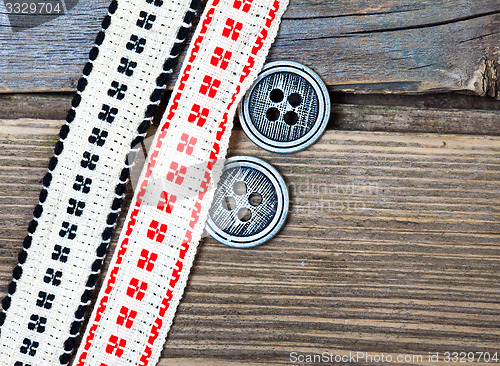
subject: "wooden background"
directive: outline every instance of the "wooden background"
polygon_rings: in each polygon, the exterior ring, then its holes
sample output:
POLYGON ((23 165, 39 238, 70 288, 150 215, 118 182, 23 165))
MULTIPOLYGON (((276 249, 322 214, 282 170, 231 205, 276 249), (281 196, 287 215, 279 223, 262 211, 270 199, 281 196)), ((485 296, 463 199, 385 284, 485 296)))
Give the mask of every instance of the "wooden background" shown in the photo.
MULTIPOLYGON (((500 0, 292 0, 282 22, 280 33, 270 54, 269 60, 289 59, 307 64, 319 73, 332 90, 373 93, 390 92, 418 93, 455 90, 472 92, 481 95, 499 96, 500 68, 499 64, 500 24, 500 0)), ((88 0, 80 2, 66 14, 41 26, 14 33, 5 16, 0 27, 0 44, 4 45, 0 62, 0 90, 11 92, 71 90, 75 87, 92 42, 100 26, 100 21, 107 8, 108 0, 88 0)))
MULTIPOLYGON (((221 365, 290 364, 290 352, 346 354, 350 352, 421 355, 423 360, 403 364, 428 364, 428 352, 500 352, 500 101, 500 2, 496 0, 327 0, 292 0, 269 60, 291 59, 313 67, 328 84, 333 102, 331 123, 319 142, 303 152, 287 155, 268 153, 252 144, 237 125, 232 136, 230 154, 254 155, 270 162, 283 174, 291 192, 291 211, 284 229, 266 245, 248 250, 235 250, 204 238, 190 280, 159 365, 221 365)), ((65 15, 35 28, 13 32, 0 2, 0 145, 0 290, 3 297, 37 198, 57 134, 70 103, 71 95, 105 8, 105 1, 90 0, 79 3, 65 15)))

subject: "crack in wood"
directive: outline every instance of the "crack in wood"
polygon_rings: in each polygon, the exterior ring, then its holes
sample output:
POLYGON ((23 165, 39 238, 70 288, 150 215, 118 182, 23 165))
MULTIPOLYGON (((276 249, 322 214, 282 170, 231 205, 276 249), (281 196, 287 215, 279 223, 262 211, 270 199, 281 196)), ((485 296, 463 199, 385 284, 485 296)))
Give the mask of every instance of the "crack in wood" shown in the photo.
POLYGON ((482 81, 481 86, 483 95, 487 95, 491 97, 498 98, 500 93, 500 65, 498 61, 490 58, 483 59, 484 66, 484 70, 482 73, 482 81))
POLYGON ((320 16, 322 15, 314 16, 297 16, 299 17, 291 16, 286 17, 286 12, 283 19, 292 20, 300 20, 323 19, 333 19, 337 18, 358 17, 368 16, 387 15, 401 13, 412 12, 422 10, 419 8, 414 8, 412 9, 398 10, 386 11, 376 12, 356 13, 342 14, 334 15, 330 15, 320 16))
POLYGON ((434 65, 436 64, 427 64, 429 65, 425 65, 414 67, 412 67, 407 69, 408 71, 420 69, 433 66, 434 65))
POLYGON ((434 27, 452 24, 456 23, 475 19, 488 16, 500 14, 500 10, 495 10, 493 11, 471 15, 443 21, 423 24, 406 26, 389 28, 381 29, 376 29, 364 31, 358 31, 346 32, 345 34, 353 35, 360 34, 365 34, 378 33, 399 31, 420 29, 425 28, 434 27))
POLYGON ((500 31, 496 32, 492 32, 485 34, 474 37, 464 40, 458 42, 459 44, 464 43, 472 41, 479 39, 482 39, 489 36, 495 35, 500 33, 500 31))

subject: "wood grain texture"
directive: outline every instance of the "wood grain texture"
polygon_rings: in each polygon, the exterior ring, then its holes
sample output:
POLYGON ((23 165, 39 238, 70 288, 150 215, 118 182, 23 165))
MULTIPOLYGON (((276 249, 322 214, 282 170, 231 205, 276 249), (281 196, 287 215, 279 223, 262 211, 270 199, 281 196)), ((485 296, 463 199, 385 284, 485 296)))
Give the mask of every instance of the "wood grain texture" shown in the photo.
MULTIPOLYGON (((268 60, 291 59, 310 66, 318 72, 332 90, 369 93, 417 93, 447 91, 458 91, 500 97, 500 3, 496 0, 397 0, 326 0, 293 0, 284 16, 279 34, 268 60)), ((0 44, 4 45, 0 62, 0 92, 27 91, 50 91, 73 90, 108 3, 104 0, 89 0, 80 2, 65 15, 40 26, 14 33, 4 18, 0 18, 0 44)))
MULTIPOLYGON (((275 165, 285 178, 291 193, 291 213, 283 230, 268 244, 249 250, 238 250, 226 247, 206 238, 201 245, 189 283, 159 365, 222 365, 290 364, 290 352, 346 354, 350 351, 396 355, 401 353, 427 356, 428 352, 463 351, 500 352, 500 242, 499 238, 500 170, 500 137, 492 136, 329 130, 311 149, 292 155, 279 155, 266 152, 253 145, 240 130, 234 130, 229 153, 261 157, 275 165)), ((34 206, 61 120, 0 120, 0 290, 4 293, 34 206)), ((429 364, 423 361, 404 364, 429 364)), ((435 111, 437 120, 442 113, 435 111)))
MULTIPOLYGON (((435 105, 440 103, 457 104, 464 104, 468 107, 484 104, 484 107, 497 107, 498 110, 483 110, 448 108, 423 108, 416 106, 359 105, 345 104, 340 104, 342 96, 333 93, 331 97, 332 102, 330 123, 327 128, 332 129, 370 131, 426 132, 495 135, 500 135, 500 102, 484 103, 488 98, 477 97, 471 98, 462 98, 468 100, 461 103, 459 98, 455 95, 450 94, 433 101, 428 97, 418 97, 420 103, 435 105)), ((72 93, 59 93, 45 94, 0 94, 0 119, 30 118, 43 119, 64 119, 71 104, 72 93)), ((381 96, 368 95, 364 97, 372 102, 383 101, 381 96)), ((159 115, 166 107, 168 98, 164 98, 159 109, 159 115)), ((416 97, 409 97, 411 103, 417 102, 416 97)), ((390 99, 401 99, 392 97, 390 99)))
POLYGON ((383 106, 338 104, 332 106, 330 122, 328 128, 340 130, 375 131, 440 133, 500 135, 500 111, 484 110, 465 110, 451 109, 447 110, 432 108, 423 108, 404 106, 383 106))

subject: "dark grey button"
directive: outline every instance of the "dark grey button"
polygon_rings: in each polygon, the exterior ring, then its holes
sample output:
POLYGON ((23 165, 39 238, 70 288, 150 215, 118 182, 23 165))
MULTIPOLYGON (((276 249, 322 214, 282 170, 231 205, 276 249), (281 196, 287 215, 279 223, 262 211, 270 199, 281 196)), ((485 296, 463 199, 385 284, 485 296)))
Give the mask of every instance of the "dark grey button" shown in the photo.
POLYGON ((243 156, 238 156, 227 159, 213 200, 206 226, 206 231, 214 238, 220 242, 229 246, 241 248, 253 247, 262 244, 274 236, 282 226, 286 218, 289 205, 289 197, 285 182, 279 173, 269 164, 255 157, 243 156))
POLYGON ((242 126, 248 137, 257 145, 272 152, 287 153, 299 151, 313 144, 325 130, 330 114, 330 100, 326 86, 317 74, 309 68, 296 62, 286 61, 280 61, 267 64, 255 82, 243 98, 239 111, 239 115, 242 126))

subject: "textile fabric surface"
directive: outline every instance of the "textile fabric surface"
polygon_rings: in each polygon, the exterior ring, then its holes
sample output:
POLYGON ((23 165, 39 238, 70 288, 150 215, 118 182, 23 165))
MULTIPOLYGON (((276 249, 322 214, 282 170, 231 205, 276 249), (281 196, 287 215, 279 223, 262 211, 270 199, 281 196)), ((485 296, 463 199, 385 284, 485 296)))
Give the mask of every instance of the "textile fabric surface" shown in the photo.
POLYGON ((198 6, 198 0, 139 0, 113 0, 91 51, 65 124, 61 130, 54 157, 50 160, 49 171, 43 180, 43 188, 25 239, 7 296, 2 302, 0 345, 0 365, 13 366, 48 366, 68 363, 98 276, 122 202, 129 173, 127 157, 133 147, 139 143, 150 124, 180 50, 182 41, 186 36, 198 6))
POLYGON ((146 365, 156 364, 182 295, 204 226, 217 182, 220 176, 228 144, 233 117, 239 100, 255 79, 263 64, 270 46, 276 35, 282 15, 287 5, 287 0, 211 0, 207 4, 189 49, 170 101, 153 141, 145 166, 142 172, 113 257, 74 363, 79 366, 146 365))

